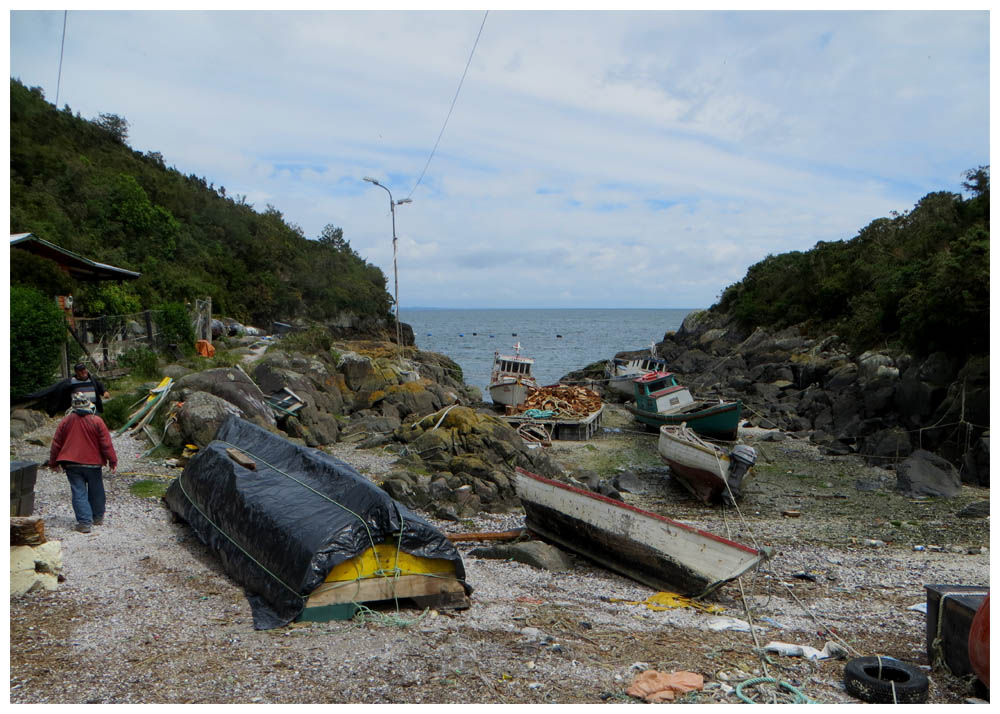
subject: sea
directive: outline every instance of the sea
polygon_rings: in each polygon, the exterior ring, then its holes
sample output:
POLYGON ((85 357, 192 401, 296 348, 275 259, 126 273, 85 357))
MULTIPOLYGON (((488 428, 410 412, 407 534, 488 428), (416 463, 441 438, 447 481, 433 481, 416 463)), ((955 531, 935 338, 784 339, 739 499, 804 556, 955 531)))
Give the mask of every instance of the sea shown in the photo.
POLYGON ((417 349, 445 354, 461 366, 465 383, 480 388, 485 400, 490 401, 487 389, 495 351, 513 355, 516 343, 520 345, 520 355, 534 359, 533 374, 540 385, 555 384, 563 376, 597 361, 610 359, 618 352, 648 349, 652 343, 662 342, 665 332, 677 330, 692 309, 468 309, 412 308, 401 310, 401 321, 412 326, 417 349))

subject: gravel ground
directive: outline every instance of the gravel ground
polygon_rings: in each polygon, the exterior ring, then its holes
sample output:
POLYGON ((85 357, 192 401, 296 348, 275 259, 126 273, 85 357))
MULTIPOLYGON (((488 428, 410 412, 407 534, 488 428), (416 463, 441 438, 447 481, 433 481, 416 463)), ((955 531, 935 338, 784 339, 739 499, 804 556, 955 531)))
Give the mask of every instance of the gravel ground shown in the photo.
MULTIPOLYGON (((61 541, 65 580, 56 590, 31 593, 10 601, 10 701, 16 703, 633 703, 624 690, 642 668, 703 673, 707 689, 686 696, 684 702, 738 703, 733 686, 753 676, 770 676, 788 681, 817 702, 854 702, 842 686, 844 661, 811 661, 775 655, 764 661, 754 648, 774 640, 822 648, 833 632, 857 654, 882 654, 927 667, 924 615, 906 608, 925 601, 924 583, 989 584, 989 519, 955 519, 959 507, 989 497, 988 490, 967 488, 955 500, 912 501, 890 491, 859 493, 855 480, 894 478, 850 459, 819 457, 812 445, 790 441, 761 444, 762 458, 748 482, 739 514, 698 505, 661 474, 653 438, 630 432, 630 421, 610 409, 605 432, 590 442, 558 443, 551 453, 569 467, 587 467, 609 475, 626 467, 650 484, 645 494, 625 494, 626 501, 744 542, 770 545, 777 553, 761 570, 721 589, 711 601, 725 608, 721 616, 745 621, 748 606, 758 627, 756 633, 711 627, 728 621, 693 609, 654 611, 628 601, 642 601, 655 591, 575 558, 569 572, 546 572, 518 563, 468 557, 476 543, 459 542, 473 594, 471 609, 455 612, 386 607, 351 621, 295 624, 273 631, 255 631, 246 597, 184 523, 175 523, 160 499, 134 495, 136 482, 175 478, 179 470, 141 457, 147 443, 118 436, 119 474, 105 477, 109 497, 106 524, 85 535, 75 532, 66 476, 40 468, 34 513, 44 518, 47 537, 61 541), (781 510, 795 507, 801 518, 782 518, 781 510), (918 543, 942 548, 913 551, 918 543)), ((391 468, 392 454, 338 446, 330 450, 373 479, 391 468)), ((56 419, 11 444, 11 459, 43 462, 56 419)), ((431 521, 447 532, 506 530, 523 526, 523 513, 452 523, 431 521)), ((966 684, 946 674, 931 672, 930 703, 959 703, 971 695, 966 684)))

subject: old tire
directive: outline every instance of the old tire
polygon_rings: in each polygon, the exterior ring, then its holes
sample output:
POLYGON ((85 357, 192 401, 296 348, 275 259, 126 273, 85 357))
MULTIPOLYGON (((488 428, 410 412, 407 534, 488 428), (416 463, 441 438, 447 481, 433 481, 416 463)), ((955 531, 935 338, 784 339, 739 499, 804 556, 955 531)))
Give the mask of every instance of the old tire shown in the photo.
POLYGON ((844 671, 844 680, 847 692, 857 698, 870 703, 897 703, 917 704, 927 702, 929 683, 927 676, 918 667, 890 658, 873 656, 856 658, 848 662, 844 671))

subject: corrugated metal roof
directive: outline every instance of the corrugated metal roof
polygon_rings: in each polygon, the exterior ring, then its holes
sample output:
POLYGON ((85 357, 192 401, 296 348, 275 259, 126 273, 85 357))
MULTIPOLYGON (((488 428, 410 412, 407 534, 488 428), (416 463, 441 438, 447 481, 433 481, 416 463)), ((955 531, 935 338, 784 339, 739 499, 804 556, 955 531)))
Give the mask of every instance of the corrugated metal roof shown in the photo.
POLYGON ((78 254, 44 240, 30 233, 11 234, 10 242, 11 247, 17 247, 52 260, 64 268, 73 279, 88 281, 113 280, 134 280, 140 277, 140 273, 93 261, 78 254))

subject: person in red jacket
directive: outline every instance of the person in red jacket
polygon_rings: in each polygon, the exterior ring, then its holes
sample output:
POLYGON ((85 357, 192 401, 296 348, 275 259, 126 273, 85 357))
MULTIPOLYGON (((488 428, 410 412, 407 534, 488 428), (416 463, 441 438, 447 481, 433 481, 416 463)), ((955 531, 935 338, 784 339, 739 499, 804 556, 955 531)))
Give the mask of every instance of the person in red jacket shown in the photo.
POLYGON ((106 498, 103 481, 102 466, 107 464, 113 474, 117 468, 117 456, 112 443, 110 433, 102 418, 96 415, 94 403, 82 392, 73 395, 71 410, 59 424, 51 443, 49 465, 54 470, 64 469, 70 484, 72 504, 77 522, 75 528, 79 532, 90 533, 92 525, 102 525, 105 513, 106 498))

